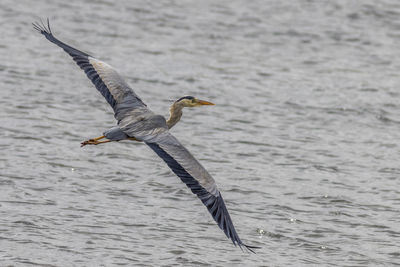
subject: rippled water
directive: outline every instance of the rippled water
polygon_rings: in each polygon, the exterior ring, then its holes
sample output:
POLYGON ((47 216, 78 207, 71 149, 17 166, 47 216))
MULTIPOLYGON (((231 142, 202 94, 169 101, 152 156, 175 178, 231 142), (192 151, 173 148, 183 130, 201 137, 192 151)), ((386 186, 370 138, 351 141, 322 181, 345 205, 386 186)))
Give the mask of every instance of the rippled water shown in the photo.
POLYGON ((87 266, 137 265, 146 266, 392 266, 400 263, 400 181, 399 147, 400 131, 399 77, 400 59, 400 4, 397 0, 367 1, 128 1, 21 1, 1 0, 0 5, 1 40, 0 48, 0 266, 87 266), (255 256, 243 253, 226 239, 200 202, 147 146, 132 141, 80 148, 80 141, 96 136, 115 124, 111 110, 81 71, 63 51, 40 36, 31 28, 31 22, 41 18, 50 17, 55 35, 64 41, 92 54, 116 67, 153 111, 167 116, 171 100, 187 94, 215 102, 217 106, 185 110, 183 119, 172 131, 203 164, 217 180, 240 236, 246 243, 262 247, 255 256))

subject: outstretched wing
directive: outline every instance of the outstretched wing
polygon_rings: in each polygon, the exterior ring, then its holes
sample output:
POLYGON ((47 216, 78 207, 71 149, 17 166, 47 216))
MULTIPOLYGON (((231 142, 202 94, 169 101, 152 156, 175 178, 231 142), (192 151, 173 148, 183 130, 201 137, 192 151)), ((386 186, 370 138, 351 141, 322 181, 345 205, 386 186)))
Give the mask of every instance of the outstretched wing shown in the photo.
POLYGON ((145 141, 147 145, 161 157, 175 174, 190 188, 192 192, 198 196, 202 202, 207 208, 218 225, 224 232, 227 237, 231 239, 234 245, 238 245, 240 248, 244 247, 254 253, 252 249, 258 247, 254 247, 246 245, 241 241, 235 229, 221 194, 218 189, 214 180, 206 170, 176 138, 167 131, 166 131, 158 135, 150 137, 145 141))
POLYGON ((93 57, 62 42, 53 36, 49 23, 47 18, 47 27, 42 23, 33 23, 34 28, 46 37, 51 42, 57 45, 70 55, 78 65, 86 74, 89 79, 90 79, 97 89, 104 97, 114 110, 115 118, 119 121, 129 112, 135 109, 140 110, 144 113, 148 111, 147 107, 143 102, 126 83, 116 70, 109 65, 93 57))

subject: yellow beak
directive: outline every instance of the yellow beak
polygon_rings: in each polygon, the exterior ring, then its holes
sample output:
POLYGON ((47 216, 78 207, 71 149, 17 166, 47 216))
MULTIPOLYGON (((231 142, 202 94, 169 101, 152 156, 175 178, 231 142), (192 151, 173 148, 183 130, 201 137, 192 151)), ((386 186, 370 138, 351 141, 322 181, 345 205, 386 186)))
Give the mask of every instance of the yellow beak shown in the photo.
POLYGON ((216 105, 214 103, 202 100, 197 100, 197 104, 202 105, 216 105))

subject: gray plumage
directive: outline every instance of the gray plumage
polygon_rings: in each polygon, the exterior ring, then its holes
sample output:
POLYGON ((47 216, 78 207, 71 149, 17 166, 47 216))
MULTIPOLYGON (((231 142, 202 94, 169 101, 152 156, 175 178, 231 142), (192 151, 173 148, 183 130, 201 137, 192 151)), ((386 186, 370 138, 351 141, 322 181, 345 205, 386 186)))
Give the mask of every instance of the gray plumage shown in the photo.
POLYGON ((121 130, 119 126, 115 126, 103 132, 103 135, 109 140, 114 141, 118 141, 125 140, 129 138, 129 136, 121 130))
POLYGON ((35 29, 45 36, 49 41, 64 49, 73 59, 93 83, 98 91, 102 94, 113 109, 115 118, 118 122, 118 125, 104 132, 104 136, 111 141, 118 141, 132 138, 146 143, 155 153, 162 158, 171 169, 200 199, 207 208, 219 226, 232 241, 235 246, 244 247, 253 252, 254 247, 246 245, 241 241, 235 229, 222 197, 213 178, 206 170, 176 138, 168 130, 179 121, 182 114, 181 100, 194 101, 194 97, 187 96, 177 100, 170 109, 171 117, 167 122, 164 117, 153 113, 125 82, 119 74, 109 65, 56 39, 50 29, 49 21, 47 19, 47 27, 43 24, 33 24, 35 29))

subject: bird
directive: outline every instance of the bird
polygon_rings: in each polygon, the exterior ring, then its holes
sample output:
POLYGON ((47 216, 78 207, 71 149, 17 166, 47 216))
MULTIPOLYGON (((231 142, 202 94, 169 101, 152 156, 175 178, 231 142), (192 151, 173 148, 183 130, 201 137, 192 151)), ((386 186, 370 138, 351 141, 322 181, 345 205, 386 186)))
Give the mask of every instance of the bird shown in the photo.
MULTIPOLYGON (((183 96, 174 102, 170 107, 170 116, 166 123, 169 130, 178 122, 179 122, 183 114, 181 110, 185 107, 196 107, 206 105, 215 105, 214 103, 207 101, 198 99, 192 96, 183 96)), ((109 142, 114 141, 118 141, 126 139, 140 141, 133 137, 128 136, 123 134, 118 127, 116 128, 113 127, 109 130, 104 132, 102 136, 90 139, 85 141, 81 143, 81 147, 87 145, 95 145, 109 142), (105 138, 106 140, 102 141, 98 141, 105 138)))
POLYGON ((113 67, 102 61, 66 44, 55 37, 51 31, 49 19, 47 19, 47 26, 43 21, 32 23, 35 30, 42 34, 49 41, 62 48, 86 74, 114 111, 114 116, 117 121, 117 125, 105 131, 102 136, 84 141, 80 145, 96 145, 115 141, 128 140, 143 142, 155 152, 181 180, 204 204, 219 227, 232 242, 236 246, 243 250, 255 253, 254 249, 261 247, 250 246, 243 243, 236 231, 221 193, 218 188, 214 179, 200 163, 169 131, 181 119, 183 107, 196 107, 206 105, 215 105, 211 102, 198 99, 192 96, 184 96, 176 100, 170 107, 170 117, 166 120, 163 116, 153 113, 142 100, 124 80, 113 67))

